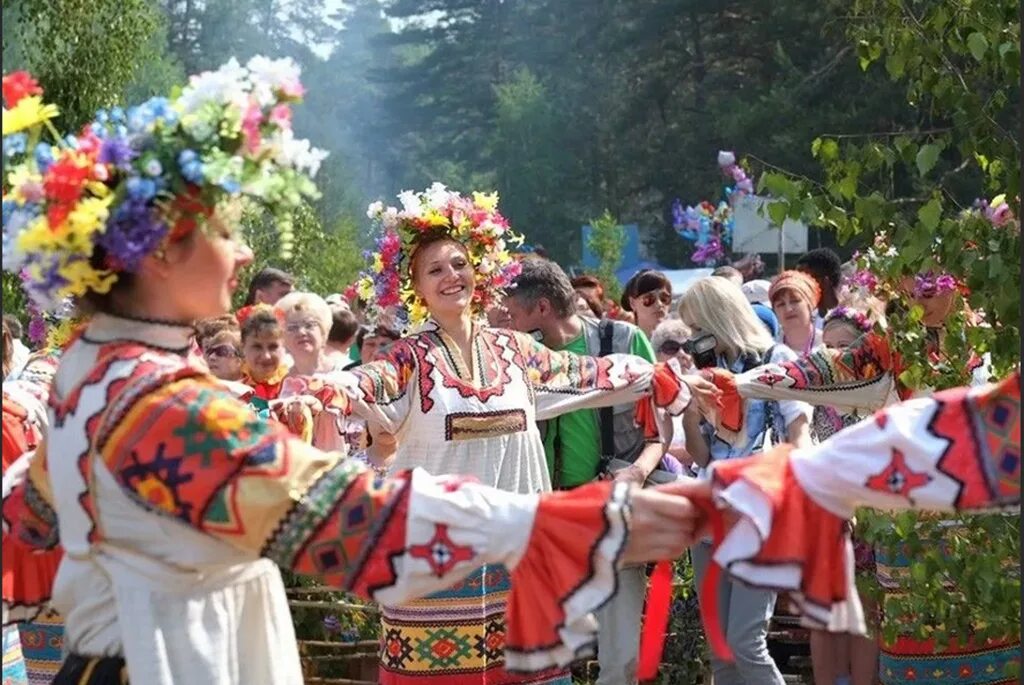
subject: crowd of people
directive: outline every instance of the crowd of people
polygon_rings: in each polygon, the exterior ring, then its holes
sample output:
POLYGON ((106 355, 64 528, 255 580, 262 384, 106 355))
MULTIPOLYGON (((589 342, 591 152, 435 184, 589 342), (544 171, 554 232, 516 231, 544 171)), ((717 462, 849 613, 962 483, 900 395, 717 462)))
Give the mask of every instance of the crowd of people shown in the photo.
MULTIPOLYGON (((73 297, 79 322, 73 334, 19 359, 15 331, 4 323, 4 673, 68 683, 300 683, 302 670, 279 568, 310 576, 381 605, 380 683, 571 683, 570 665, 596 651, 600 683, 634 683, 653 676, 657 627, 642 618, 651 604, 647 566, 692 554, 717 684, 784 682, 765 642, 778 591, 789 592, 812 628, 815 683, 871 683, 877 678, 875 641, 862 638, 866 619, 853 584, 848 521, 859 504, 888 508, 973 509, 1019 503, 1019 488, 948 488, 950 478, 976 484, 991 460, 985 440, 964 427, 1002 401, 1019 403, 1019 379, 911 402, 885 338, 885 304, 846 287, 839 258, 829 250, 813 250, 770 281, 746 280, 736 268, 724 267, 678 294, 657 270, 635 273, 616 304, 593 275, 571 279, 558 264, 540 255, 512 253, 516 237, 492 195, 455 193, 441 185, 399 195, 401 208, 372 204, 368 213, 380 230, 376 250, 359 281, 335 293, 303 292, 301 276, 266 268, 252 278, 244 306, 231 312, 239 274, 255 257, 238 237, 240 197, 253 196, 274 212, 292 199, 269 191, 316 173, 308 143, 293 150, 288 107, 302 89, 288 64, 258 59, 193 78, 171 110, 163 100, 128 113, 129 134, 98 121, 47 168, 90 160, 77 196, 32 194, 37 155, 30 154, 11 192, 42 221, 80 231, 75 241, 34 235, 37 224, 5 218, 26 290, 41 307, 73 297), (195 173, 196 117, 244 121, 239 143, 211 142, 249 184, 195 173), (38 670, 24 636, 41 624, 59 632, 60 654, 38 670), (928 416, 939 422, 953 448, 918 438, 928 416), (104 232, 83 233, 88 214, 107 222, 104 232), (147 183, 173 190, 172 199, 146 193, 147 183)), ((918 288, 903 295, 920 303, 941 352, 943 319, 959 301, 954 292, 918 288)))

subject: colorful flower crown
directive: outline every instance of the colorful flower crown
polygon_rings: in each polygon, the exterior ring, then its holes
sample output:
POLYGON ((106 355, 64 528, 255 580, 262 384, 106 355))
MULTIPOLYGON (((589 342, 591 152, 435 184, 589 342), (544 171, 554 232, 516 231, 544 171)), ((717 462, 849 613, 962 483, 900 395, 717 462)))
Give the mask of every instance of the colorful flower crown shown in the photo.
POLYGON ((839 306, 826 313, 823 322, 823 327, 833 321, 839 321, 850 325, 863 333, 869 332, 873 329, 873 325, 867 314, 861 311, 845 306, 839 306))
POLYGON ((6 173, 3 185, 3 269, 23 274, 28 295, 45 310, 55 307, 63 297, 108 292, 120 273, 137 271, 142 259, 170 241, 184 237, 227 200, 244 197, 255 201, 275 215, 283 247, 290 243, 290 212, 305 200, 319 197, 312 180, 326 154, 295 138, 291 128, 291 103, 300 101, 303 91, 297 66, 289 59, 273 60, 257 56, 242 67, 234 58, 217 70, 192 77, 176 99, 154 98, 126 111, 116 108, 102 112, 76 136, 61 137, 49 121, 58 114, 56 106, 42 104, 42 90, 24 71, 4 77, 3 146, 6 173), (40 141, 44 128, 57 145, 40 141))
POLYGON ((412 254, 423 239, 440 235, 453 239, 465 246, 475 273, 475 286, 471 305, 475 314, 483 314, 516 278, 521 270, 521 264, 510 254, 509 247, 523 243, 522 236, 513 232, 507 221, 497 210, 498 194, 473 193, 473 198, 464 197, 439 183, 435 183, 424 192, 405 191, 398 196, 403 208, 386 207, 379 201, 369 205, 367 216, 380 225, 382 232, 376 242, 376 250, 365 255, 372 265, 371 270, 363 274, 357 284, 357 295, 379 313, 390 311, 396 312, 412 326, 422 323, 428 315, 424 304, 414 292, 409 265, 412 254))

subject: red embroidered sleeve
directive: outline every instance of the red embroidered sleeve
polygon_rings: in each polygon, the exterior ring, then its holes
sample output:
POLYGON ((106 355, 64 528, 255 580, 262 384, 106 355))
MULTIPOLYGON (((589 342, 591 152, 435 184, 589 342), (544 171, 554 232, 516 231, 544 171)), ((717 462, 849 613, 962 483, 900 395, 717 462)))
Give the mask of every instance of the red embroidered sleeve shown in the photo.
POLYGON ((809 624, 835 631, 864 632, 863 616, 852 580, 852 551, 844 524, 858 506, 939 511, 991 509, 1020 504, 1020 378, 1017 372, 999 384, 975 389, 960 388, 893 406, 810 449, 791 451, 787 445, 754 458, 723 461, 713 466, 715 499, 740 514, 736 524, 716 543, 715 562, 743 581, 792 593, 809 624))
POLYGON ((852 410, 865 409, 872 411, 881 408, 892 395, 894 372, 894 362, 887 340, 882 336, 872 333, 866 335, 853 345, 842 350, 820 349, 802 358, 786 362, 766 364, 741 374, 733 374, 720 368, 707 372, 723 392, 724 425, 730 430, 740 431, 743 414, 742 403, 744 398, 779 400, 794 400, 852 410))

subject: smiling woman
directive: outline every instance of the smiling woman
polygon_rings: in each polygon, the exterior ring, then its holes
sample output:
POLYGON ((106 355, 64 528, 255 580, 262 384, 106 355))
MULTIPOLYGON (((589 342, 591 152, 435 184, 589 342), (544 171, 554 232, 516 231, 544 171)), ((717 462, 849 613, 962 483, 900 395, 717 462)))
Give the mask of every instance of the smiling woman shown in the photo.
MULTIPOLYGON (((252 256, 236 239, 235 200, 246 196, 280 212, 315 192, 311 179, 322 156, 290 131, 290 106, 303 92, 293 62, 255 57, 244 67, 233 60, 216 72, 194 76, 174 102, 157 98, 129 111, 107 113, 56 150, 42 143, 4 168, 4 267, 22 271, 31 297, 45 307, 73 295, 96 311, 82 333, 64 352, 52 384, 48 438, 4 475, 3 623, 31 620, 49 603, 65 618, 65 660, 55 684, 300 684, 303 678, 279 567, 321 577, 326 584, 394 605, 461 581, 483 564, 502 565, 516 581, 507 598, 508 641, 488 623, 486 654, 507 646, 511 665, 526 672, 564 665, 593 638, 592 612, 612 593, 611 571, 621 556, 637 562, 678 555, 692 536, 696 513, 686 500, 602 483, 559 497, 501 491, 457 478, 404 469, 382 479, 339 452, 323 452, 292 436, 279 423, 262 420, 188 355, 196 319, 226 315, 238 271, 252 256), (56 579, 29 597, 14 591, 21 568, 7 543, 64 551, 56 579)), ((613 395, 633 389, 626 368, 545 358, 510 341, 541 379, 557 388, 613 395)), ((387 377, 387 365, 371 369, 341 401, 395 425, 411 376, 387 377)), ((490 356, 469 375, 455 362, 433 379, 455 383, 450 396, 490 396, 512 381, 507 357, 490 356)), ((506 407, 501 421, 486 423, 433 413, 432 434, 446 426, 450 440, 471 440, 499 425, 509 435, 524 428, 526 409, 506 407)), ((10 126, 34 126, 29 139, 38 142, 44 122, 7 121, 13 91, 4 77, 4 148, 10 126)), ((247 358, 260 335, 256 309, 243 324, 247 358)), ((402 643, 388 653, 401 660, 412 652, 402 643)), ((518 373, 520 406, 527 397, 523 375, 518 373)), ((400 364, 423 351, 404 348, 400 364)), ((423 362, 439 366, 449 359, 439 354, 423 362)), ((33 81, 18 97, 40 94, 33 81)))
MULTIPOLYGON (((393 470, 421 467, 432 473, 461 473, 504 491, 524 494, 550 491, 551 485, 543 445, 536 422, 571 410, 635 402, 647 392, 655 369, 638 357, 614 354, 601 359, 548 350, 526 334, 487 326, 483 314, 503 295, 504 286, 521 270, 505 247, 516 238, 497 209, 496 197, 477 193, 470 199, 436 184, 424 192, 401 195, 402 209, 371 206, 370 214, 379 218, 384 230, 373 262, 377 268, 363 280, 362 291, 385 305, 408 304, 412 321, 421 321, 418 331, 392 344, 380 360, 328 377, 352 399, 352 411, 396 437, 397 449, 390 465, 393 470)), ((390 603, 384 606, 380 683, 570 683, 569 672, 546 643, 537 643, 528 654, 510 646, 520 642, 511 624, 525 607, 516 607, 509 566, 495 562, 447 590, 408 604, 390 603), (524 660, 541 673, 521 675, 524 660)), ((566 603, 611 596, 615 582, 612 567, 605 567, 563 598, 566 603)), ((592 649, 589 639, 566 645, 577 655, 592 649)), ((543 614, 543 607, 530 607, 530 621, 543 614)), ((566 537, 562 542, 573 550, 580 541, 566 537)))

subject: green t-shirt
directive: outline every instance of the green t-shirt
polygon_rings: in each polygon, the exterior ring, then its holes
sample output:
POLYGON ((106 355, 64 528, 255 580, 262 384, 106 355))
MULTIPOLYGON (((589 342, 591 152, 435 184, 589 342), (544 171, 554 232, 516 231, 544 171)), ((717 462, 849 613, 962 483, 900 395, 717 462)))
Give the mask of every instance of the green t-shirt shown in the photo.
MULTIPOLYGON (((562 454, 562 487, 574 487, 593 480, 597 475, 601 449, 601 441, 597 410, 585 409, 564 414, 548 421, 544 439, 544 446, 548 468, 554 483, 554 457, 556 440, 560 443, 562 454)), ((632 337, 630 353, 653 363, 655 359, 653 348, 643 331, 637 329, 632 337)), ((586 336, 582 334, 559 349, 581 355, 587 355, 586 336)))

